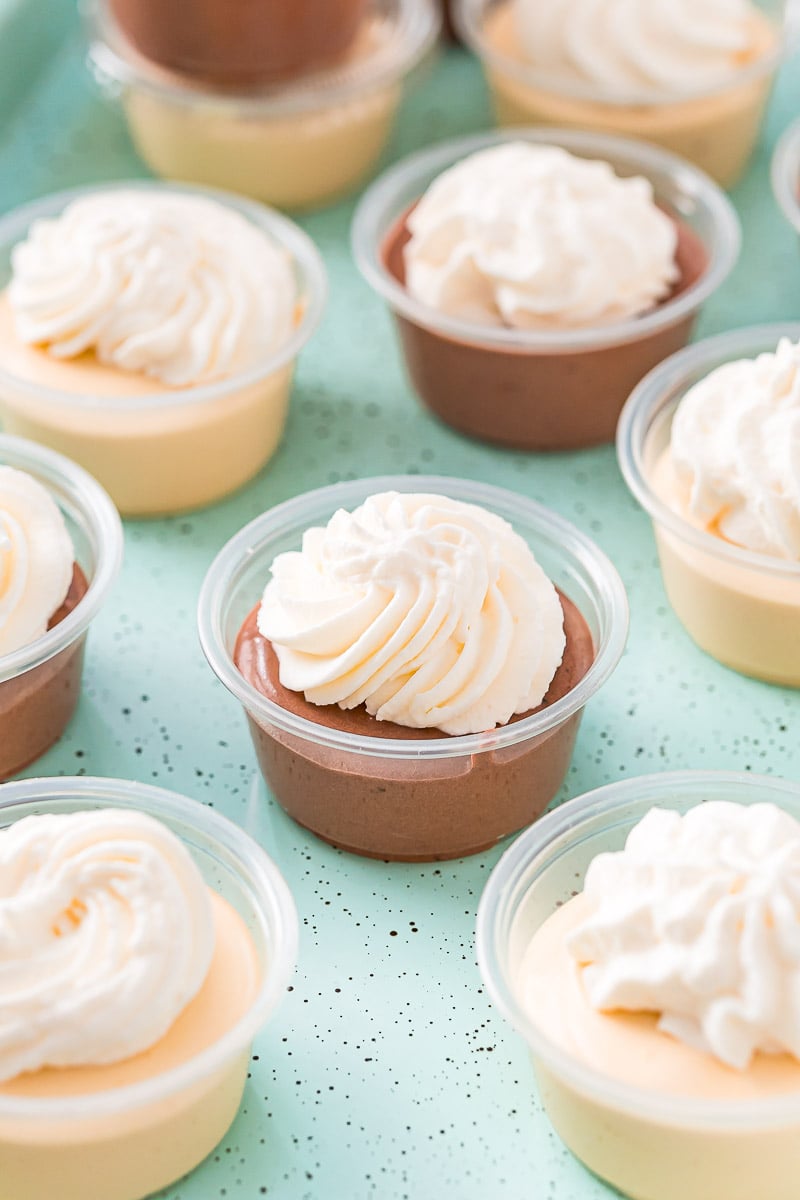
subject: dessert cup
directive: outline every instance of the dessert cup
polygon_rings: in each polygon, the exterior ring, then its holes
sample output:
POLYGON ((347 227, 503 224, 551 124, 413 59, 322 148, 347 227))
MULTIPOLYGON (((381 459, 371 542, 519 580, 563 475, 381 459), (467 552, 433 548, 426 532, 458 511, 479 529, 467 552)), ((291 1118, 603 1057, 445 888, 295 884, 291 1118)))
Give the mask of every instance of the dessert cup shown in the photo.
POLYGON ((784 215, 796 232, 800 235, 800 120, 796 120, 785 130, 776 147, 772 161, 771 173, 773 190, 777 201, 784 215))
POLYGON ((755 4, 774 27, 774 41, 765 40, 763 53, 729 80, 682 94, 645 92, 622 95, 592 83, 558 78, 525 60, 515 34, 509 0, 455 0, 455 24, 461 36, 481 59, 498 121, 501 125, 533 124, 553 125, 636 137, 662 146, 696 164, 723 186, 731 187, 743 173, 752 154, 778 66, 796 44, 797 22, 790 0, 760 0, 755 4))
POLYGON ((599 853, 621 849, 631 828, 656 804, 682 812, 705 800, 727 800, 747 804, 771 802, 800 818, 800 786, 751 774, 687 771, 630 779, 603 787, 564 804, 524 833, 503 856, 491 874, 480 903, 477 922, 477 957, 488 994, 502 1015, 521 1033, 530 1050, 542 1102, 560 1138, 588 1168, 635 1200, 706 1200, 719 1197, 732 1200, 794 1200, 800 1166, 800 1092, 746 1101, 700 1099, 634 1086, 596 1070, 556 1045, 521 1003, 518 989, 520 960, 533 935, 552 913, 581 889, 589 862, 599 853))
POLYGON ((224 188, 253 197, 281 208, 304 209, 325 205, 353 191, 373 167, 387 141, 402 96, 404 80, 435 44, 441 16, 433 0, 371 0, 359 34, 344 61, 336 68, 258 89, 216 89, 160 68, 137 53, 118 28, 106 0, 88 0, 90 66, 103 90, 121 101, 134 144, 146 164, 158 175, 224 188))
POLYGON ((185 0, 112 0, 115 19, 141 53, 158 64, 205 80, 248 84, 300 74, 333 62, 345 54, 355 38, 367 6, 367 0, 241 0, 199 0, 188 13, 185 0))
POLYGON ((774 350, 781 337, 800 340, 800 324, 756 326, 709 338, 679 353, 649 374, 632 394, 620 418, 617 445, 620 468, 631 492, 652 518, 665 589, 673 609, 691 637, 705 652, 741 673, 786 686, 800 687, 800 564, 742 548, 691 524, 655 491, 653 480, 656 465, 668 447, 672 418, 681 399, 691 386, 724 363, 774 350))
POLYGON ((63 813, 109 807, 137 809, 157 818, 184 841, 207 883, 239 913, 253 940, 264 975, 250 1008, 222 1037, 172 1069, 125 1086, 79 1094, 41 1097, 11 1095, 0 1086, 0 1193, 9 1200, 88 1200, 137 1200, 160 1189, 195 1167, 221 1140, 237 1112, 244 1087, 253 1038, 277 1006, 293 971, 297 947, 297 916, 290 894, 275 865, 251 838, 231 822, 193 800, 138 783, 82 777, 20 781, 0 787, 0 828, 31 814, 63 813))
POLYGON ((659 149, 628 140, 571 131, 519 129, 455 139, 414 155, 388 170, 367 190, 355 213, 352 236, 353 252, 362 274, 393 311, 412 387, 435 415, 458 430, 478 439, 524 449, 554 450, 573 449, 613 440, 617 419, 630 390, 655 364, 686 344, 701 306, 724 280, 736 261, 740 239, 738 219, 724 194, 700 171, 659 149), (417 301, 405 289, 402 252, 407 236, 405 218, 431 182, 446 169, 474 152, 509 140, 561 146, 574 155, 608 161, 620 176, 643 175, 652 182, 657 204, 676 220, 679 232, 678 261, 682 277, 671 296, 647 313, 623 321, 563 330, 533 330, 488 326, 447 315, 417 301))
POLYGON ((198 617, 201 645, 214 672, 245 708, 262 773, 277 800, 298 823, 337 846, 372 857, 414 861, 450 858, 476 853, 535 819, 555 796, 566 774, 584 705, 612 673, 623 650, 627 631, 627 602, 620 579, 610 562, 590 540, 560 517, 521 496, 488 485, 441 477, 402 476, 363 480, 318 489, 280 505, 250 523, 225 546, 208 571, 200 596, 198 617), (441 494, 480 506, 508 520, 531 547, 547 575, 574 602, 588 626, 594 645, 594 660, 578 683, 552 704, 490 732, 454 736, 410 729, 408 738, 358 735, 325 725, 325 708, 315 722, 268 699, 239 672, 232 656, 240 627, 261 596, 275 555, 299 547, 305 529, 325 524, 338 508, 353 509, 372 493, 389 491, 441 494))
POLYGON ((38 640, 0 658, 0 780, 10 777, 42 755, 62 734, 76 707, 80 690, 85 642, 89 626, 105 601, 118 572, 122 557, 123 540, 119 517, 107 494, 85 471, 56 453, 14 436, 0 435, 0 463, 26 472, 46 488, 61 509, 74 545, 80 597, 72 608, 38 640))
MULTIPOLYGON (((262 468, 277 447, 284 428, 295 359, 319 322, 326 296, 326 277, 321 258, 311 240, 287 218, 238 197, 172 185, 169 190, 205 196, 236 210, 289 252, 298 282, 298 320, 291 338, 263 364, 234 376, 207 384, 171 389, 137 373, 118 371, 119 385, 114 394, 99 394, 91 373, 98 366, 92 355, 75 360, 54 360, 45 351, 22 346, 14 332, 7 303, 0 306, 0 415, 5 431, 37 440, 76 460, 104 485, 124 515, 147 516, 179 512, 209 504, 242 486, 262 468)), ((57 217, 69 203, 98 189, 82 188, 58 193, 17 209, 0 219, 0 287, 9 283, 11 249, 24 238, 33 220, 57 217)), ((137 181, 103 185, 103 190, 164 190, 163 184, 137 181)))

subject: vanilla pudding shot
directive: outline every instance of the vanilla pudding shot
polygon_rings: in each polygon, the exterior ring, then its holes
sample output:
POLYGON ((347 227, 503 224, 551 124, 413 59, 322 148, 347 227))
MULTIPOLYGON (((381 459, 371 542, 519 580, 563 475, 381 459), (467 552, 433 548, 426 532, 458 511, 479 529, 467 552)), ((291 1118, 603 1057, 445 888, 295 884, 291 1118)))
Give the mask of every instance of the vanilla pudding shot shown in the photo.
MULTIPOLYGON (((293 72, 275 80, 219 86, 153 61, 143 54, 117 19, 127 8, 110 0, 88 0, 89 64, 103 92, 122 107, 135 148, 156 175, 227 189, 285 209, 309 209, 334 202, 356 189, 373 167, 385 147, 410 76, 433 49, 442 20, 435 0, 369 0, 348 6, 356 19, 342 46, 343 21, 337 21, 337 39, 320 36, 325 20, 330 24, 332 7, 341 10, 345 0, 316 0, 319 14, 310 37, 295 40, 295 45, 331 51, 338 40, 343 53, 334 61, 317 61, 313 69, 293 72)), ((257 57, 262 68, 280 51, 280 36, 268 37, 270 54, 257 57)), ((311 1, 285 7, 296 19, 311 1)), ((230 1, 225 6, 225 26, 231 33, 230 1)), ((162 12, 172 5, 169 0, 158 7, 162 12)), ((254 17, 255 5, 249 5, 248 17, 254 17)))
POLYGON ((0 787, 0 922, 4 930, 2 995, 0 999, 0 1194, 6 1200, 85 1200, 138 1200, 168 1185, 198 1164, 224 1136, 238 1109, 246 1077, 251 1040, 284 993, 296 956, 297 917, 285 883, 270 860, 244 832, 199 804, 153 788, 111 780, 33 780, 0 787))
POLYGON ((800 970, 800 787, 747 774, 685 772, 627 780, 568 802, 522 836, 500 861, 487 885, 478 914, 478 960, 491 998, 529 1043, 541 1098, 549 1117, 567 1146, 596 1174, 635 1200, 794 1200, 800 1166, 800 1020, 795 1003, 800 970))
POLYGON ((630 135, 657 143, 697 164, 725 187, 733 185, 745 169, 755 145, 776 70, 796 42, 796 29, 787 0, 681 0, 671 5, 644 0, 457 0, 455 15, 461 33, 482 60, 500 124, 546 124, 630 135))
POLYGON ((630 489, 652 518, 666 592, 675 612, 697 644, 725 664, 748 675, 790 686, 800 686, 800 481, 796 452, 800 437, 800 326, 760 326, 709 339, 673 357, 651 373, 633 393, 621 417, 618 436, 618 460, 630 489))
POLYGON ((192 189, 133 182, 61 193, 18 209, 0 220, 0 416, 7 431, 36 439, 75 459, 104 484, 124 515, 160 515, 211 503, 244 484, 266 463, 278 444, 284 427, 295 359, 320 319, 326 289, 324 269, 314 245, 294 224, 254 203, 192 189))

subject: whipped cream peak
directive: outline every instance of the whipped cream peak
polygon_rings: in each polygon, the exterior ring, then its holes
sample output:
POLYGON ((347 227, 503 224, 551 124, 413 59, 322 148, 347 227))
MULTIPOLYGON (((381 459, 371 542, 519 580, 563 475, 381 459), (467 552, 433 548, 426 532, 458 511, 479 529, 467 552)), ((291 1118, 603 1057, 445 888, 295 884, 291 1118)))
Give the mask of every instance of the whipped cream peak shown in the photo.
POLYGON ((611 95, 681 95, 733 81, 738 71, 762 55, 776 36, 763 13, 749 0, 545 0, 512 0, 515 27, 525 59, 549 76, 598 86, 611 95))
POLYGON ((788 1053, 800 1060, 800 822, 773 804, 743 805, 716 800, 691 808, 685 815, 654 807, 630 833, 623 851, 598 855, 589 866, 583 891, 594 912, 571 934, 567 948, 581 966, 583 984, 590 1002, 596 1009, 656 1012, 661 1030, 713 1055, 732 1068, 745 1069, 755 1053, 788 1053))
POLYGON ((326 527, 313 527, 303 535, 302 550, 277 556, 258 614, 258 630, 272 643, 279 662, 281 683, 317 705, 336 704, 347 710, 363 704, 372 716, 411 728, 435 728, 452 735, 483 732, 541 704, 561 660, 565 645, 563 614, 557 593, 522 537, 503 519, 479 507, 438 495, 389 492, 373 495, 352 512, 337 510, 326 527))
POLYGON ((722 365, 696 384, 684 395, 673 418, 670 448, 672 463, 680 486, 684 489, 687 516, 713 533, 744 548, 792 561, 800 561, 800 346, 782 338, 775 351, 722 365))
POLYGON ((61 511, 46 488, 26 472, 0 465, 0 658, 24 647, 44 636, 51 618, 65 600, 73 576, 74 548, 61 511))
POLYGON ((24 343, 44 347, 51 356, 67 360, 92 351, 100 362, 129 372, 140 372, 175 388, 210 383, 257 367, 288 341, 292 331, 298 297, 290 255, 244 215, 212 199, 179 192, 120 189, 88 195, 71 202, 58 218, 34 221, 25 240, 12 251, 12 281, 7 290, 18 336, 24 343))
POLYGON ((201 987, 209 968, 215 943, 209 893, 195 862, 179 838, 156 819, 135 810, 106 809, 26 817, 0 832, 0 1082, 43 1068, 107 1064, 138 1054, 159 1041, 201 987))
POLYGON ((439 175, 406 219, 411 237, 405 247, 406 287, 417 300, 443 313, 481 324, 533 330, 551 330, 607 324, 647 312, 664 299, 680 276, 676 263, 677 233, 675 223, 657 207, 650 182, 642 177, 619 178, 607 162, 576 157, 560 147, 522 142, 506 142, 475 152, 439 175))

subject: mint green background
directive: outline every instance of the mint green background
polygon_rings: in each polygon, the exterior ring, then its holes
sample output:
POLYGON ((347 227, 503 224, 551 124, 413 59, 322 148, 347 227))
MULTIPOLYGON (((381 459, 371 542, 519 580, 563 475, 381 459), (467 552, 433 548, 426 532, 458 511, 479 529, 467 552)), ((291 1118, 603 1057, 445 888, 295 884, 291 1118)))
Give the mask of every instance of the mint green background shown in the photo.
MULTIPOLYGON (((209 511, 152 523, 127 523, 125 570, 90 636, 85 693, 68 735, 29 774, 105 774, 156 782, 213 805, 253 832, 278 862, 294 893, 302 920, 300 962, 291 993, 259 1040, 242 1112, 217 1154, 164 1197, 172 1199, 399 1200, 600 1200, 613 1194, 570 1158, 541 1114, 525 1048, 490 1008, 474 964, 473 931, 477 899, 500 849, 461 863, 425 866, 383 865, 338 853, 299 831, 254 784, 254 757, 238 705, 213 678, 197 646, 194 612, 200 582, 215 551, 246 521, 286 496, 342 478, 388 472, 440 472, 499 483, 548 504, 593 536, 615 560, 629 590, 633 618, 628 650, 615 676, 587 710, 563 799, 622 776, 681 767, 732 768, 800 778, 798 695, 739 677, 707 658, 690 643, 665 602, 648 521, 626 492, 611 448, 547 457, 491 449, 463 440, 423 413, 404 380, 388 316, 354 271, 348 245, 351 203, 302 220, 324 254, 332 282, 328 316, 301 359, 285 441, 269 468, 243 492, 209 511)), ((99 98, 84 68, 80 29, 68 0, 0 1, 0 210, 66 185, 143 175, 118 112, 99 98)), ((734 196, 746 227, 742 263, 704 314, 700 332, 709 333, 764 320, 800 318, 800 261, 795 239, 780 217, 768 187, 768 159, 776 135, 800 110, 800 73, 784 69, 754 168, 734 196)), ((387 162, 427 142, 487 126, 490 117, 480 71, 464 51, 450 50, 421 78, 406 105, 387 162)))

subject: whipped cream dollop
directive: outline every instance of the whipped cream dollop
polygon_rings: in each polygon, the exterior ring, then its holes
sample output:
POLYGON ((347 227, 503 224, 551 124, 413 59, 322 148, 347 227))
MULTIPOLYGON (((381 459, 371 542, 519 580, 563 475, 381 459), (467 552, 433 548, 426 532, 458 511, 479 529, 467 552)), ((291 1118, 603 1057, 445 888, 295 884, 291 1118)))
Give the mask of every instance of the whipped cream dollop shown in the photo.
POLYGON ((764 16, 750 0, 522 0, 512 0, 514 22, 521 50, 528 61, 552 77, 595 85, 612 94, 662 94, 678 96, 723 83, 760 55, 775 36, 764 16))
POLYGON ((0 832, 0 1082, 43 1068, 112 1063, 144 1051, 160 1039, 199 990, 208 972, 215 944, 209 893, 197 866, 179 838, 156 819, 134 810, 107 809, 66 814, 30 816, 0 832))
POLYGON ((27 473, 8 466, 0 466, 0 658, 28 645, 44 635, 51 618, 65 600, 73 577, 74 548, 60 509, 45 487, 27 473))
POLYGON ((557 329, 609 323, 646 312, 664 298, 678 279, 676 225, 656 206, 650 182, 641 177, 619 178, 608 163, 576 157, 559 147, 511 141, 476 152, 439 175, 406 219, 411 236, 405 248, 406 287, 414 298, 443 313, 483 324, 529 329, 557 329))
POLYGON ((681 400, 672 423, 670 449, 672 465, 685 499, 687 517, 711 532, 745 548, 792 561, 800 561, 800 347, 783 338, 774 352, 722 365, 692 387, 681 400))
POLYGON ((522 537, 503 519, 479 507, 438 495, 386 493, 373 495, 351 513, 339 509, 325 527, 313 527, 304 534, 301 551, 281 554, 275 559, 258 616, 258 628, 276 649, 283 686, 302 693, 310 703, 351 709, 363 703, 372 716, 412 728, 435 728, 454 735, 486 731, 540 704, 562 659, 566 642, 559 596, 522 537))
POLYGON ((629 834, 623 851, 598 855, 589 866, 583 892, 595 910, 569 937, 568 950, 582 966, 582 979, 589 1002, 597 1009, 658 1012, 660 1029, 738 1069, 746 1068, 754 1053, 789 1053, 800 1060, 800 823, 778 807, 763 802, 749 806, 714 800, 691 809, 684 815, 654 807, 629 834))
POLYGON ((100 362, 130 372, 140 372, 175 387, 209 383, 256 367, 289 340, 295 316, 297 290, 289 254, 240 213, 208 198, 176 192, 119 189, 75 199, 58 218, 34 221, 27 238, 12 253, 13 279, 7 291, 18 337, 25 343, 45 347, 53 357, 68 359, 93 350, 100 362))

